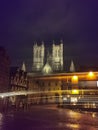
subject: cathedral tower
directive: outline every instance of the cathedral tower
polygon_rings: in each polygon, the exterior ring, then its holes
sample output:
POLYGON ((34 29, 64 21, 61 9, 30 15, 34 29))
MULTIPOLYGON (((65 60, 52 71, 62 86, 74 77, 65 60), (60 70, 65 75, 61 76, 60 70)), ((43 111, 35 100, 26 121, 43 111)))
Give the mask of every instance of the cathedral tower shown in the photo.
POLYGON ((41 45, 39 45, 36 43, 34 44, 33 49, 33 65, 32 70, 35 71, 41 71, 44 65, 44 58, 45 56, 44 55, 45 51, 44 53, 45 46, 44 48, 44 44, 43 41, 41 45))
POLYGON ((70 70, 70 72, 75 72, 75 68, 74 63, 75 62, 71 61, 70 70))
POLYGON ((63 69, 63 41, 61 40, 59 45, 55 45, 55 43, 53 43, 52 48, 52 67, 54 71, 62 71, 63 69))

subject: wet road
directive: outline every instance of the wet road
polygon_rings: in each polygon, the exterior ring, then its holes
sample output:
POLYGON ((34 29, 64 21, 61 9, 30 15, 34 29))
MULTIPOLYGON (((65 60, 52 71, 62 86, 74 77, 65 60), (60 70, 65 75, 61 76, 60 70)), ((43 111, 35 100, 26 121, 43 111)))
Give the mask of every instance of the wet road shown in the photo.
POLYGON ((28 111, 21 111, 23 110, 16 112, 11 111, 6 113, 0 113, 0 130, 98 130, 98 117, 97 113, 87 113, 75 111, 58 108, 55 106, 34 106, 28 111))

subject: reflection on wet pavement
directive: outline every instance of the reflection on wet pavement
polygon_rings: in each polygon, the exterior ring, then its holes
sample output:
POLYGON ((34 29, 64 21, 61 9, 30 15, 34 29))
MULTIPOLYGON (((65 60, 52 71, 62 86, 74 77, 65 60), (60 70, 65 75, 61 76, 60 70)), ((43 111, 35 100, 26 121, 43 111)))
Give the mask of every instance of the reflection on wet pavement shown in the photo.
POLYGON ((98 130, 98 118, 97 113, 93 113, 86 112, 88 113, 83 112, 83 113, 78 111, 74 111, 65 109, 60 109, 56 107, 51 106, 35 106, 29 111, 21 111, 23 110, 16 112, 0 113, 0 130, 98 130))

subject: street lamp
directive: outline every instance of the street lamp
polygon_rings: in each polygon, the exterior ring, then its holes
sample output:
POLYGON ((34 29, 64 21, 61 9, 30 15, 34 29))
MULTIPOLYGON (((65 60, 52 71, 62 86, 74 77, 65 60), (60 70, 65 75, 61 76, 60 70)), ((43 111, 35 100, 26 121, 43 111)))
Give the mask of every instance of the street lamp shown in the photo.
POLYGON ((94 73, 93 72, 89 72, 88 75, 89 77, 93 77, 94 75, 94 73))
POLYGON ((87 76, 89 80, 90 79, 94 79, 95 78, 95 74, 91 71, 90 71, 87 76))
POLYGON ((78 84, 78 76, 74 75, 72 78, 72 84, 78 84))

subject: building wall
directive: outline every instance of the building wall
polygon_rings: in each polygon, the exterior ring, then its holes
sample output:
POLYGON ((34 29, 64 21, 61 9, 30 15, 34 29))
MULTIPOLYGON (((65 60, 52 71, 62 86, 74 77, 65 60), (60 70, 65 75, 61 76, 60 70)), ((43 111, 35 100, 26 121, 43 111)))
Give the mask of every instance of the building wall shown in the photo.
POLYGON ((8 55, 6 51, 3 47, 0 47, 0 92, 7 92, 9 88, 9 73, 10 65, 10 61, 8 55))
MULTIPOLYGON (((21 70, 17 67, 12 67, 10 70, 10 91, 14 92, 18 92, 16 93, 23 91, 27 91, 28 89, 28 85, 27 72, 25 72, 22 70, 21 70)), ((27 95, 17 95, 19 96, 14 96, 9 98, 10 104, 11 105, 13 105, 18 108, 19 107, 24 107, 25 104, 26 106, 27 100, 27 95)))
POLYGON ((63 43, 62 42, 58 45, 53 44, 52 49, 52 67, 54 71, 58 71, 63 70, 63 43))
POLYGON ((43 43, 40 45, 36 44, 38 43, 34 44, 33 49, 33 66, 32 68, 33 72, 42 71, 43 68, 47 61, 48 63, 52 68, 52 69, 54 72, 57 71, 62 71, 63 69, 63 43, 61 40, 60 44, 57 45, 53 43, 51 49, 50 47, 47 51, 44 45, 44 43, 43 43))
POLYGON ((32 78, 34 77, 29 77, 29 87, 28 91, 30 91, 35 92, 29 95, 28 96, 28 102, 31 104, 40 104, 55 103, 62 102, 62 96, 61 98, 62 93, 61 91, 62 87, 61 89, 62 85, 62 81, 50 80, 41 80, 37 79, 39 80, 32 78))
POLYGON ((45 60, 44 51, 44 46, 43 42, 42 45, 37 45, 37 42, 33 47, 33 66, 32 70, 35 71, 41 71, 44 65, 44 58, 45 60))
POLYGON ((32 77, 28 76, 28 88, 29 86, 28 91, 31 92, 32 92, 32 94, 28 94, 28 105, 37 104, 39 104, 40 98, 39 100, 40 96, 40 92, 39 94, 40 90, 40 88, 38 84, 32 77))
POLYGON ((47 76, 36 76, 32 75, 30 78, 30 86, 29 90, 35 92, 37 92, 36 93, 29 95, 30 101, 29 99, 27 100, 31 102, 31 104, 35 104, 35 103, 39 104, 39 103, 43 104, 52 103, 62 103, 66 98, 66 101, 70 101, 73 98, 74 101, 75 97, 79 100, 83 100, 83 99, 85 96, 86 95, 93 95, 96 97, 97 94, 98 96, 98 72, 94 73, 94 75, 90 77, 88 77, 88 72, 85 73, 67 73, 51 75, 47 76), (36 97, 36 100, 34 100, 34 97, 36 97))

